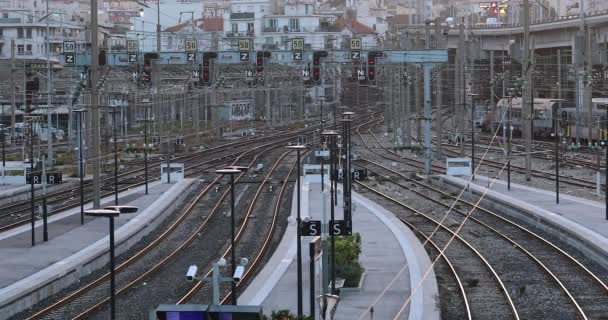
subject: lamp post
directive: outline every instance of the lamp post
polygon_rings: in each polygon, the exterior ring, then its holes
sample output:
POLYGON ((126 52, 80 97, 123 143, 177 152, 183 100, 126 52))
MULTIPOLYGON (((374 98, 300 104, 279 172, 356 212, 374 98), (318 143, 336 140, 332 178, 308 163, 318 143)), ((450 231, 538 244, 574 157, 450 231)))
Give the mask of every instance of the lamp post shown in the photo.
POLYGON ((83 141, 82 132, 82 117, 85 111, 87 110, 83 109, 77 109, 72 111, 78 115, 78 146, 79 168, 80 196, 81 224, 82 226, 84 223, 84 192, 83 188, 84 182, 84 167, 83 150, 83 146, 82 139, 83 141))
POLYGON ((39 121, 39 117, 35 116, 28 116, 25 120, 29 123, 30 149, 29 159, 30 163, 30 190, 31 194, 30 198, 31 212, 30 220, 31 228, 31 245, 35 247, 35 199, 34 176, 34 161, 33 157, 34 155, 33 151, 34 139, 34 122, 39 121))
POLYGON ((144 155, 144 163, 145 193, 147 196, 148 192, 148 150, 150 146, 148 146, 147 138, 148 132, 148 122, 152 121, 149 117, 149 110, 151 106, 148 101, 143 101, 142 99, 142 104, 146 103, 145 104, 145 118, 139 121, 144 122, 144 143, 143 147, 144 155))
MULTIPOLYGON (((337 131, 329 130, 322 133, 322 135, 327 137, 329 139, 330 161, 330 202, 330 222, 333 222, 335 218, 335 204, 334 191, 335 193, 334 185, 332 180, 335 178, 333 173, 334 169, 334 153, 335 139, 339 134, 337 131)), ((335 269, 335 237, 332 232, 330 236, 331 253, 332 252, 330 263, 331 269, 331 293, 334 294, 335 292, 335 280, 336 276, 335 269)), ((325 286, 328 284, 322 284, 325 286)))
POLYGON ((112 116, 113 134, 114 156, 114 191, 115 205, 118 205, 118 152, 117 142, 116 119, 116 113, 120 111, 115 109, 116 107, 112 111, 112 116))
MULTIPOLYGON (((235 195, 234 180, 234 176, 246 170, 246 167, 228 167, 224 169, 220 169, 215 171, 217 174, 226 175, 230 175, 231 180, 230 184, 231 188, 231 264, 232 274, 234 274, 236 267, 235 240, 235 195)), ((232 281, 231 288, 231 294, 232 304, 237 306, 237 292, 236 283, 232 281)))
POLYGON ((352 223, 352 211, 351 186, 352 182, 350 158, 351 157, 350 134, 351 123, 354 121, 350 118, 355 112, 344 112, 343 115, 347 118, 341 120, 344 126, 343 139, 345 159, 344 165, 345 171, 343 175, 343 191, 344 213, 344 219, 348 223, 352 223))
POLYGON ((110 311, 112 320, 116 319, 115 292, 115 262, 114 225, 114 218, 118 216, 122 213, 132 213, 137 212, 138 208, 130 206, 113 206, 103 209, 86 210, 84 214, 94 217, 104 217, 109 218, 109 228, 110 250, 110 311))
POLYGON ((298 318, 302 318, 303 314, 302 279, 302 268, 301 227, 301 200, 300 181, 301 177, 300 168, 300 161, 301 151, 308 148, 304 145, 292 145, 285 148, 297 151, 297 215, 296 223, 297 227, 297 314, 298 318))
POLYGON ((473 181, 475 177, 475 175, 474 177, 475 169, 475 116, 475 101, 474 99, 480 95, 476 94, 471 93, 467 95, 470 97, 471 113, 471 146, 472 144, 471 151, 472 170, 471 175, 473 181))
MULTIPOLYGON (((318 96, 318 101, 320 101, 320 127, 321 133, 322 133, 324 129, 323 112, 323 101, 325 101, 325 97, 324 96, 320 96, 319 98, 318 96)), ((322 142, 322 139, 319 141, 322 142)))
POLYGON ((559 129, 560 125, 560 121, 558 119, 558 115, 561 114, 561 103, 567 100, 561 99, 551 99, 550 102, 557 102, 558 106, 556 114, 553 115, 554 121, 553 121, 555 128, 555 132, 550 135, 555 136, 555 160, 556 178, 555 180, 556 184, 555 189, 556 187, 556 204, 559 204, 559 187, 560 183, 559 178, 559 146, 561 139, 561 130, 559 129))

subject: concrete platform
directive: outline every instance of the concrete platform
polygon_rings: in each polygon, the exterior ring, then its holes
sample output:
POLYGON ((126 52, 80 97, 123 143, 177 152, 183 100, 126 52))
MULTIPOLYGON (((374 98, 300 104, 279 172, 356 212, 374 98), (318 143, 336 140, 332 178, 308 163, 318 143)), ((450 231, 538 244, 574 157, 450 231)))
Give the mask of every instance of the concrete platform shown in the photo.
MULTIPOLYGON (((471 182, 469 177, 440 176, 439 180, 458 189, 468 186, 470 191, 479 195, 483 193, 486 200, 484 204, 500 212, 525 221, 542 229, 560 238, 579 249, 582 253, 608 268, 608 222, 606 218, 605 204, 560 193, 560 203, 556 204, 555 192, 551 192, 517 184, 511 182, 511 190, 507 190, 507 182, 500 180, 489 179, 483 176, 475 175, 475 181, 471 182)), ((562 188, 568 188, 562 184, 562 188)))
MULTIPOLYGON (((353 200, 357 207, 353 215, 354 232, 360 233, 362 238, 362 251, 359 259, 365 271, 361 289, 341 289, 341 299, 336 310, 334 319, 345 320, 370 319, 369 309, 374 306, 374 319, 393 319, 399 312, 407 298, 414 292, 411 302, 401 312, 398 319, 439 319, 440 315, 435 306, 435 295, 437 295, 437 283, 433 272, 422 282, 422 276, 430 265, 430 260, 417 238, 391 213, 364 197, 353 192, 353 200)), ((297 310, 297 294, 296 231, 295 226, 288 226, 280 244, 268 263, 244 292, 239 296, 239 304, 262 305, 265 313, 270 314, 273 310, 288 309, 295 314, 297 310)), ((309 183, 312 179, 304 179, 302 190, 302 217, 309 216, 315 219, 321 219, 323 202, 319 183, 309 183)), ((309 258, 308 249, 310 237, 303 237, 303 302, 305 314, 310 314, 309 290, 309 258)), ((315 285, 315 297, 321 294, 321 261, 319 257, 316 264, 315 285)), ((342 217, 342 209, 340 205, 336 210, 336 220, 342 217)), ((316 319, 320 319, 318 305, 315 301, 316 319)), ((296 201, 293 201, 292 216, 296 215, 296 201)), ((329 203, 326 203, 327 216, 329 219, 329 203)), ((326 198, 329 202, 329 192, 326 198)))
MULTIPOLYGON (((0 262, 0 319, 5 319, 52 295, 76 281, 81 277, 105 265, 109 260, 108 252, 109 248, 108 223, 107 218, 85 218, 85 225, 80 225, 80 207, 49 217, 49 242, 42 242, 41 221, 36 224, 37 245, 31 248, 30 226, 25 226, 0 234, 0 254, 3 258, 0 262)), ((157 182, 150 184, 149 194, 145 195, 143 186, 122 193, 119 198, 119 205, 135 205, 141 209, 137 213, 122 215, 115 219, 115 238, 117 255, 127 250, 144 236, 155 228, 198 184, 198 180, 187 179, 170 185, 157 182)), ((102 205, 114 205, 113 197, 102 199, 102 205)), ((85 209, 90 208, 92 203, 87 203, 85 209)))

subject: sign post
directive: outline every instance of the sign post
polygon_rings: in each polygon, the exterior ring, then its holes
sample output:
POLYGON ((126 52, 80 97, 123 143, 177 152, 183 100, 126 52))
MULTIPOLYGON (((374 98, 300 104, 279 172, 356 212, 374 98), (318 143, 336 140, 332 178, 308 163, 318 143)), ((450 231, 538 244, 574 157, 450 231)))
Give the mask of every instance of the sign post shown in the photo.
POLYGON ((250 49, 251 51, 250 41, 247 39, 240 39, 238 42, 239 60, 242 62, 246 62, 250 60, 250 49))
POLYGON ((136 64, 138 61, 138 41, 136 40, 127 40, 127 44, 128 62, 131 64, 136 64))
POLYGON ((360 60, 361 56, 362 44, 361 38, 351 38, 350 41, 350 54, 351 60, 356 61, 360 60))
POLYGON ((302 38, 295 38, 293 39, 292 40, 292 60, 295 61, 302 61, 303 59, 304 45, 304 39, 302 38))
POLYGON ((63 49, 65 56, 65 64, 67 65, 71 65, 75 64, 75 49, 76 45, 74 41, 64 41, 63 44, 63 49))
POLYGON ((187 62, 196 62, 197 58, 196 59, 197 53, 197 41, 194 39, 189 39, 191 40, 186 40, 185 44, 186 58, 187 62))

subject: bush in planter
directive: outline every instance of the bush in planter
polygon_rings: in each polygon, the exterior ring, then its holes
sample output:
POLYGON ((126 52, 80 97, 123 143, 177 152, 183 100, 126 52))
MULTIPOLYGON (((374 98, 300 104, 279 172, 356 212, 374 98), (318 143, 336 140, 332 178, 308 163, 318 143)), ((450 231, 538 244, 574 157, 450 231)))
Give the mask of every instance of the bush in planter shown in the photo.
MULTIPOLYGON (((270 318, 266 317, 264 317, 264 319, 269 320, 297 320, 297 316, 289 312, 289 310, 280 310, 276 311, 277 310, 273 311, 270 318)), ((313 318, 309 316, 303 316, 303 317, 298 320, 312 320, 313 320, 313 318)))
MULTIPOLYGON (((345 287, 357 287, 361 276, 364 270, 364 269, 359 262, 359 256, 361 252, 361 237, 359 233, 355 233, 353 236, 347 237, 336 237, 336 277, 345 279, 345 287)), ((330 249, 330 255, 331 253, 331 247, 330 249)))

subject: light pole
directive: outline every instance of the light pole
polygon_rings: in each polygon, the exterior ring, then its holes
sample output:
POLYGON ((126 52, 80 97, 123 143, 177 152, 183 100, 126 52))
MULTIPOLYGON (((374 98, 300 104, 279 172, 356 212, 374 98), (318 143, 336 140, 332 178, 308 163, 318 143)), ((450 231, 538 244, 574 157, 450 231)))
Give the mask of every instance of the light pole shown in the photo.
POLYGON ((35 246, 35 199, 34 176, 34 161, 33 157, 34 155, 33 151, 34 139, 34 123, 40 119, 36 116, 28 116, 25 120, 29 123, 30 149, 29 159, 30 163, 30 170, 29 174, 30 178, 30 190, 31 194, 30 198, 31 212, 30 220, 31 228, 31 243, 32 247, 35 246))
POLYGON ((115 109, 113 110, 112 111, 113 137, 114 153, 114 191, 115 205, 118 205, 118 151, 117 142, 116 119, 116 112, 120 112, 115 109))
POLYGON ((323 96, 318 97, 318 99, 320 103, 320 127, 322 133, 323 131, 323 122, 324 124, 323 117, 323 102, 325 101, 325 97, 323 96))
POLYGON ((85 224, 84 223, 84 190, 83 190, 85 170, 84 170, 83 147, 83 142, 82 144, 83 136, 83 132, 82 127, 83 125, 82 120, 83 114, 87 111, 84 109, 78 109, 72 111, 78 115, 78 149, 79 165, 80 199, 80 203, 81 217, 80 215, 81 225, 85 224))
POLYGON ((475 174, 475 118, 475 101, 474 99, 480 95, 476 94, 471 93, 467 95, 470 97, 471 113, 471 153, 472 169, 471 176, 473 181, 475 177, 474 172, 475 174))
MULTIPOLYGON (((231 266, 232 274, 234 274, 236 267, 235 240, 235 193, 234 176, 243 172, 248 169, 245 167, 239 167, 236 166, 232 167, 228 167, 224 169, 220 169, 215 171, 217 174, 226 175, 230 175, 231 197, 231 266)), ((232 281, 231 286, 231 297, 233 305, 237 305, 237 290, 236 283, 232 281)))
POLYGON ((350 158, 351 154, 350 137, 350 128, 353 121, 351 117, 355 112, 344 112, 343 115, 347 118, 341 120, 344 126, 343 139, 345 160, 344 163, 345 172, 343 175, 343 191, 344 213, 344 219, 348 224, 352 223, 352 211, 351 186, 352 182, 350 158))
POLYGON ((301 227, 301 194, 300 187, 301 180, 300 166, 301 168, 300 161, 301 151, 308 148, 304 145, 292 145, 285 148, 297 151, 297 215, 296 223, 297 229, 297 311, 298 319, 302 318, 303 314, 302 272, 302 268, 301 227))
POLYGON ((104 217, 109 218, 109 228, 110 250, 110 311, 112 320, 116 319, 115 292, 115 260, 114 227, 114 218, 118 216, 122 213, 136 213, 139 208, 130 206, 112 206, 104 209, 94 209, 85 211, 86 215, 94 217, 104 217))
MULTIPOLYGON (((322 133, 322 135, 327 137, 329 141, 330 159, 330 218, 330 222, 333 222, 335 218, 335 201, 334 194, 335 190, 334 188, 333 179, 335 179, 334 172, 334 154, 335 138, 340 134, 336 131, 332 130, 329 130, 322 133)), ((335 237, 332 231, 330 234, 331 241, 330 242, 332 255, 331 256, 330 264, 331 268, 331 293, 335 295, 335 280, 336 276, 335 269, 335 237)), ((322 284, 325 286, 328 284, 322 284)))
POLYGON ((554 121, 553 121, 555 128, 555 132, 551 135, 555 137, 555 161, 556 177, 555 182, 556 180, 556 204, 559 204, 559 183, 560 185, 559 176, 559 145, 561 141, 561 137, 560 122, 557 115, 561 114, 561 103, 567 100, 561 99, 552 99, 551 102, 557 102, 558 106, 556 114, 553 115, 554 121))
POLYGON ((147 141, 148 131, 148 122, 152 121, 149 117, 149 110, 151 106, 148 100, 147 104, 146 101, 142 101, 142 104, 145 103, 145 118, 139 121, 144 122, 144 142, 143 146, 144 156, 144 165, 145 193, 147 196, 148 192, 148 150, 150 146, 149 146, 147 141))

